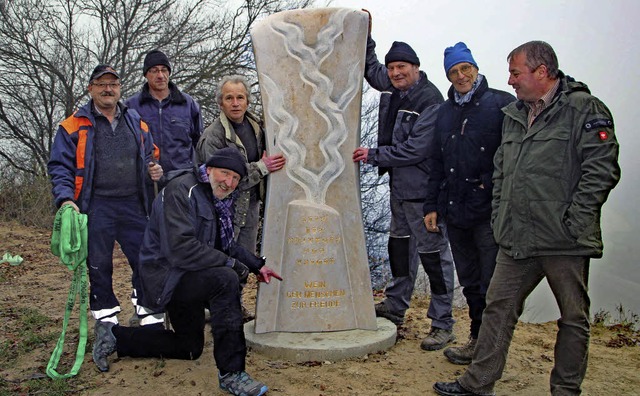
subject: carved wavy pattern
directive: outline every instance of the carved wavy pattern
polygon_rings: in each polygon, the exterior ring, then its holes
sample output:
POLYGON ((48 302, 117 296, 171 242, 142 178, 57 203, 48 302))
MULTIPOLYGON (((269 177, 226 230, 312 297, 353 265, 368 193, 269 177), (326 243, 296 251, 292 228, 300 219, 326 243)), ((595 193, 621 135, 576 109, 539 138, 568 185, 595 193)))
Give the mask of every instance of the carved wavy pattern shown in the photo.
POLYGON ((287 112, 282 91, 268 75, 261 74, 265 86, 263 91, 269 98, 267 114, 278 126, 279 142, 283 152, 287 157, 287 175, 304 189, 307 200, 324 205, 328 187, 344 170, 345 164, 339 150, 348 135, 344 114, 345 109, 357 94, 360 82, 359 63, 354 64, 349 71, 347 84, 340 96, 334 101, 331 96, 334 87, 332 80, 318 69, 334 50, 336 40, 344 31, 344 20, 350 10, 339 10, 332 14, 327 24, 320 30, 314 47, 304 44, 304 31, 298 24, 284 21, 272 22, 269 28, 282 37, 287 54, 300 64, 299 78, 312 87, 311 106, 326 123, 327 132, 318 144, 324 159, 324 164, 318 173, 305 168, 306 148, 294 139, 298 124, 298 119, 287 112))

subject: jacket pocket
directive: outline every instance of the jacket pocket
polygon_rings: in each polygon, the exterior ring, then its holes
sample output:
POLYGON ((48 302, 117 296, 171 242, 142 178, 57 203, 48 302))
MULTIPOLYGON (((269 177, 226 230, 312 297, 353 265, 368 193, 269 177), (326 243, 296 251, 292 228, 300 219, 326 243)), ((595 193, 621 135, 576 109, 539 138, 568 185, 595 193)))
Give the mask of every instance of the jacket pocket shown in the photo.
POLYGON ((565 166, 568 153, 570 138, 570 131, 566 129, 547 128, 549 129, 541 131, 532 137, 531 147, 528 147, 527 156, 532 159, 528 164, 529 169, 534 173, 553 177, 557 177, 566 173, 565 166))
POLYGON ((174 116, 170 118, 171 131, 173 135, 172 138, 181 141, 190 142, 191 140, 190 136, 191 126, 190 120, 187 118, 176 117, 174 116))
POLYGON ((216 236, 216 219, 213 212, 212 212, 211 208, 204 207, 204 209, 201 204, 197 209, 196 223, 195 229, 199 231, 196 236, 199 241, 208 245, 214 245, 216 236))

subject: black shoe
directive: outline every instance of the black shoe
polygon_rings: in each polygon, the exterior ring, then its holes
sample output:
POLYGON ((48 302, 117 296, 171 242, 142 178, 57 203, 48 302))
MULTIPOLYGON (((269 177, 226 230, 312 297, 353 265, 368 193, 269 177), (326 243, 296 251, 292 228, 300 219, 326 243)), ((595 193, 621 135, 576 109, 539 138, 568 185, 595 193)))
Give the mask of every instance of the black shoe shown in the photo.
POLYGON ((439 395, 446 396, 495 396, 495 393, 475 393, 467 390, 460 385, 457 380, 453 382, 436 382, 433 386, 434 391, 439 395))
POLYGON ((112 329, 115 324, 110 322, 97 321, 94 330, 95 337, 92 354, 93 360, 100 372, 107 372, 109 369, 108 356, 116 351, 116 339, 112 331, 112 329))
POLYGON ((385 318, 389 320, 393 323, 398 326, 402 325, 404 322, 404 316, 391 311, 383 301, 379 303, 375 304, 375 312, 377 317, 381 317, 385 318))

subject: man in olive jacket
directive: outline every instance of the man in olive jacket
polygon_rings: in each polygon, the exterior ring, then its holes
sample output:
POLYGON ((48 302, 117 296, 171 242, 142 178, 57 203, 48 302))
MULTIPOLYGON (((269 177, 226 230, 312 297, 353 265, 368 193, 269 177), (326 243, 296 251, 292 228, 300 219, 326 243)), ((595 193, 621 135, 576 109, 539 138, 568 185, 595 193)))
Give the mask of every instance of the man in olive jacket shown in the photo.
POLYGON ((472 363, 464 374, 454 382, 433 384, 439 395, 493 395, 495 382, 501 377, 516 323, 523 310, 524 301, 545 276, 561 310, 549 388, 553 395, 580 394, 587 366, 590 325, 588 278, 590 258, 601 258, 603 249, 600 225, 601 209, 609 194, 619 180, 618 147, 611 113, 605 105, 590 93, 586 85, 564 75, 558 68, 557 56, 549 44, 539 41, 532 41, 519 46, 508 55, 510 76, 509 83, 515 89, 518 100, 504 108, 503 139, 495 157, 492 221, 495 239, 500 248, 494 273, 486 297, 487 303, 472 363))

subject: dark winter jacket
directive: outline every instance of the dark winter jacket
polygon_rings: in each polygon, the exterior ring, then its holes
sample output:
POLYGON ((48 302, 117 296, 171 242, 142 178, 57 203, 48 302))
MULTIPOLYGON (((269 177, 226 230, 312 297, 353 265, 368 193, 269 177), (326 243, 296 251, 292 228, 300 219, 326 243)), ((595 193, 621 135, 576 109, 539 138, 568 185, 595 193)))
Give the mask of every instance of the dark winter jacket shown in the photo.
MULTIPOLYGON (((93 101, 89 103, 79 109, 60 124, 51 149, 51 155, 48 164, 48 170, 51 180, 55 206, 59 207, 63 201, 73 200, 82 212, 87 213, 92 195, 95 166, 94 144, 95 138, 95 121, 92 111, 93 101)), ((140 118, 137 112, 120 104, 122 121, 126 122, 130 130, 134 132, 136 143, 139 148, 136 160, 136 169, 138 173, 139 191, 141 201, 148 213, 148 203, 147 191, 151 180, 148 174, 148 164, 152 159, 154 147, 152 137, 147 126, 140 118)))
POLYGON ((424 109, 409 130, 402 128, 395 129, 391 144, 370 149, 367 158, 367 163, 376 166, 390 168, 390 183, 391 197, 401 200, 423 201, 427 194, 430 171, 428 165, 428 154, 432 145, 435 132, 435 124, 439 105, 435 104, 430 107, 424 109))
MULTIPOLYGON (((371 87, 381 92, 379 108, 378 127, 378 150, 383 146, 405 141, 408 137, 414 124, 424 109, 433 105, 442 103, 445 99, 435 85, 428 80, 426 73, 421 71, 418 86, 412 88, 405 97, 400 100, 400 105, 397 115, 391 113, 391 108, 392 95, 399 95, 400 91, 394 88, 388 75, 386 66, 379 62, 375 52, 375 42, 369 35, 367 45, 365 72, 365 78, 371 87), (395 117, 393 130, 383 130, 389 117, 395 117), (404 135, 404 141, 397 138, 404 135)), ((377 149, 371 149, 369 154, 374 162, 368 158, 366 162, 371 163, 376 162, 377 149)), ((384 174, 388 169, 389 165, 380 165, 379 173, 384 174)), ((419 171, 414 177, 421 176, 419 171)))
POLYGON ((207 182, 198 181, 197 170, 180 170, 172 172, 168 175, 168 184, 153 202, 152 213, 143 240, 140 252, 139 272, 143 291, 143 300, 142 305, 151 309, 161 311, 170 300, 175 287, 186 272, 192 272, 211 267, 226 266, 231 256, 244 264, 254 273, 258 273, 264 261, 233 241, 228 252, 223 252, 220 248, 221 244, 218 228, 218 217, 214 206, 211 185, 207 182))
POLYGON ((536 118, 531 127, 527 128, 527 108, 521 100, 505 107, 502 142, 495 157, 492 223, 496 242, 515 259, 549 255, 560 255, 601 257, 603 249, 600 224, 601 208, 620 177, 618 158, 619 147, 614 131, 613 118, 608 108, 590 93, 586 85, 561 74, 559 88, 551 104, 536 118))
POLYGON ((154 144, 159 148, 159 163, 162 167, 165 174, 175 169, 191 169, 194 165, 195 148, 202 132, 203 123, 199 106, 191 96, 180 91, 175 84, 169 82, 170 96, 161 102, 151 96, 147 82, 145 83, 141 91, 127 99, 125 103, 128 107, 136 109, 144 121, 149 125, 149 129, 153 137, 154 144))
POLYGON ((440 216, 444 216, 447 223, 464 229, 490 220, 491 216, 493 158, 501 140, 503 116, 502 107, 516 100, 514 96, 506 92, 489 88, 486 78, 482 78, 470 101, 462 105, 457 104, 454 97, 455 93, 453 86, 449 89, 448 95, 449 99, 439 108, 436 124, 434 143, 430 148, 431 154, 428 164, 431 172, 424 210, 426 214, 437 210, 440 216))

